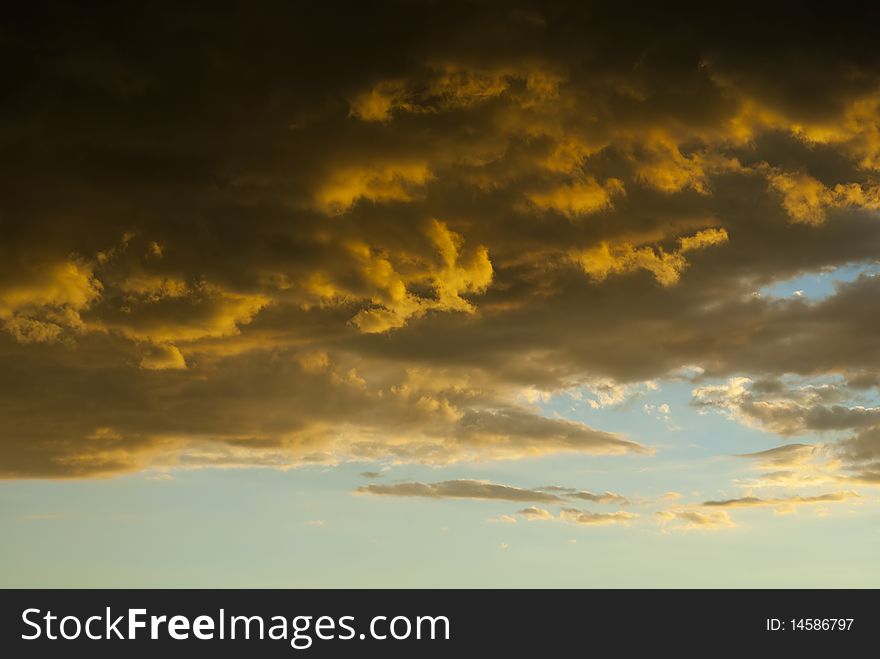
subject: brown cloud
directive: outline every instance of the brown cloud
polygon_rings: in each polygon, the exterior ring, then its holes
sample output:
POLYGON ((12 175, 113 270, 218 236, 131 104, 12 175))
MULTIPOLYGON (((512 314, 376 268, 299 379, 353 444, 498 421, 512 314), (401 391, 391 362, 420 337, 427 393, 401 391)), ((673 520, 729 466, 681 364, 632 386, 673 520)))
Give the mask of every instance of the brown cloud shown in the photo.
POLYGON ((539 520, 546 520, 554 518, 553 514, 548 510, 536 507, 529 507, 516 512, 517 515, 530 521, 539 520))
POLYGON ((773 390, 768 390, 766 382, 754 382, 748 378, 736 377, 724 384, 699 387, 694 390, 693 404, 701 408, 715 408, 741 421, 761 427, 786 436, 805 433, 811 431, 831 431, 872 426, 880 423, 880 408, 837 404, 854 395, 845 386, 831 384, 791 386, 777 381, 773 390))
POLYGON ((854 491, 836 492, 811 496, 800 496, 800 495, 766 499, 758 497, 751 496, 734 499, 707 501, 701 504, 706 507, 760 507, 764 506, 787 507, 792 507, 805 504, 817 504, 833 502, 840 502, 861 496, 854 491))
POLYGON ((124 339, 98 334, 61 355, 66 361, 52 373, 32 368, 38 356, 23 354, 11 339, 2 344, 8 367, 0 378, 0 386, 10 393, 3 398, 2 411, 10 433, 3 445, 3 476, 62 476, 97 474, 156 466, 262 466, 284 468, 306 464, 362 460, 441 464, 478 458, 518 459, 551 453, 616 454, 649 450, 617 434, 599 431, 581 423, 546 418, 515 402, 515 391, 491 395, 452 377, 448 383, 417 372, 360 370, 359 360, 333 360, 315 353, 261 352, 218 357, 196 353, 187 359, 187 368, 177 368, 173 353, 146 353, 151 361, 126 363, 124 339), (89 439, 97 427, 111 428, 114 434, 95 442, 89 439), (82 369, 83 351, 88 351, 89 369, 82 369), (29 372, 27 388, 14 384, 29 372))
MULTIPOLYGON (((584 500, 602 504, 608 503, 625 504, 629 502, 621 495, 609 492, 602 494, 596 494, 571 488, 556 486, 526 489, 482 481, 461 479, 428 484, 415 482, 407 482, 384 485, 370 485, 359 487, 355 492, 368 494, 412 497, 474 499, 493 499, 511 501, 526 501, 540 503, 561 503, 572 500, 584 500)), ((546 511, 535 508, 528 508, 517 513, 527 518, 542 517, 546 511)))
POLYGON ((625 436, 546 416, 522 398, 523 391, 546 394, 601 381, 614 388, 699 366, 705 377, 745 377, 740 394, 699 383, 698 403, 782 434, 852 431, 841 458, 867 481, 876 473, 876 409, 847 394, 835 401, 810 384, 771 396, 753 385, 791 373, 806 377, 880 373, 877 326, 880 279, 867 273, 819 301, 754 296, 766 283, 838 266, 874 263, 880 250, 878 203, 880 75, 869 18, 785 13, 786 31, 744 13, 719 24, 698 10, 682 20, 562 2, 533 11, 501 14, 491 4, 433 13, 403 2, 392 26, 367 8, 348 9, 342 24, 330 4, 309 14, 282 2, 256 17, 235 6, 205 14, 178 7, 173 21, 149 5, 122 20, 108 7, 74 32, 61 9, 26 12, 3 30, 11 61, 21 62, 6 84, 0 254, 1 470, 6 477, 108 475, 151 465, 294 465, 355 459, 443 463, 473 458, 521 458, 563 452, 598 453, 649 452, 625 436), (805 29, 818 19, 829 29, 805 29))
POLYGON ((737 526, 725 511, 716 511, 706 512, 689 509, 673 509, 656 513, 657 518, 664 527, 668 525, 671 528, 684 531, 701 529, 712 530, 731 528, 737 526))
POLYGON ((880 455, 880 408, 861 404, 865 389, 871 386, 871 378, 862 386, 852 386, 849 380, 818 384, 794 384, 777 379, 752 380, 744 377, 736 377, 723 384, 695 388, 693 403, 699 407, 718 410, 736 420, 786 436, 816 432, 840 435, 846 431, 850 435, 819 445, 791 444, 761 452, 740 456, 752 459, 764 473, 756 484, 799 485, 829 482, 875 483, 876 458, 880 455))
POLYGON ((416 497, 439 498, 474 499, 513 501, 531 501, 549 503, 561 501, 559 497, 549 493, 480 481, 468 480, 451 480, 431 484, 419 483, 400 483, 388 485, 368 485, 359 487, 356 492, 364 494, 416 497))
POLYGON ((143 368, 152 370, 175 369, 186 368, 186 362, 179 349, 172 345, 162 344, 150 346, 139 364, 143 368))
MULTIPOLYGON (((857 492, 849 490, 812 495, 792 495, 765 497, 751 495, 721 500, 711 500, 698 504, 674 507, 656 512, 655 516, 664 528, 685 531, 699 529, 714 530, 737 527, 736 522, 730 516, 727 509, 772 507, 777 514, 792 514, 801 506, 815 506, 824 514, 821 505, 842 503, 861 498, 857 492)), ((787 482, 756 483, 759 485, 776 487, 797 484, 797 481, 787 482)), ((804 478, 801 483, 812 484, 804 478)))
POLYGON ((639 515, 623 511, 619 511, 606 513, 599 513, 570 508, 565 508, 560 511, 559 517, 564 521, 568 521, 581 525, 600 525, 621 523, 626 524, 633 520, 637 519, 639 515))
POLYGON ((599 494, 567 487, 555 486, 548 486, 537 489, 549 492, 558 493, 562 497, 572 499, 578 499, 603 504, 608 503, 625 504, 629 503, 627 498, 619 494, 607 491, 599 494))
POLYGON ((593 525, 626 524, 638 518, 637 514, 620 511, 605 513, 598 513, 571 508, 564 508, 556 515, 545 509, 534 507, 530 507, 517 511, 517 515, 529 521, 555 521, 572 523, 580 525, 593 525))

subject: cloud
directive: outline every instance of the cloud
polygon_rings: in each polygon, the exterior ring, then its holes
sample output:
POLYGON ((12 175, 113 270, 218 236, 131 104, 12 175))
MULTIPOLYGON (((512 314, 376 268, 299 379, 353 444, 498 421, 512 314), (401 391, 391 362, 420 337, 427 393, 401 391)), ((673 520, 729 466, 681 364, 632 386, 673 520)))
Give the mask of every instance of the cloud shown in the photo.
POLYGON ((569 501, 588 501, 593 503, 626 505, 630 502, 620 495, 609 492, 597 494, 561 486, 550 486, 529 489, 476 480, 460 479, 434 483, 402 482, 385 485, 371 484, 358 487, 354 493, 385 496, 425 498, 510 501, 559 506, 557 514, 537 505, 531 505, 517 511, 514 515, 506 514, 490 518, 490 522, 517 523, 517 517, 530 521, 552 521, 588 525, 626 524, 639 518, 638 514, 623 511, 603 512, 584 511, 567 505, 569 501))
POLYGON ((597 247, 573 254, 573 259, 589 277, 600 282, 613 274, 625 274, 643 270, 652 274, 658 283, 665 286, 673 285, 679 281, 682 272, 687 266, 687 262, 682 255, 686 252, 696 250, 726 242, 729 237, 724 229, 709 229, 679 239, 680 247, 677 251, 667 252, 648 246, 638 246, 628 243, 613 245, 603 242, 597 247))
POLYGON ((42 263, 30 263, 8 274, 7 278, 0 279, 0 322, 5 330, 21 343, 54 343, 67 333, 83 331, 85 324, 80 315, 101 296, 102 285, 94 276, 92 263, 79 259, 42 263))
POLYGON ((853 207, 869 210, 880 210, 880 187, 855 183, 837 184, 832 188, 828 188, 815 178, 803 173, 784 173, 774 172, 769 174, 769 180, 772 187, 782 195, 782 203, 792 221, 812 225, 822 224, 826 219, 828 209, 853 207))
POLYGON ((562 520, 572 522, 581 525, 598 525, 615 524, 620 523, 625 524, 639 517, 637 514, 621 511, 605 513, 598 513, 570 508, 566 508, 561 510, 559 515, 562 520))
POLYGON ((17 274, 17 280, 5 281, 0 298, 0 315, 7 318, 17 312, 48 307, 57 308, 69 308, 75 311, 79 311, 89 306, 100 294, 100 287, 94 278, 91 265, 82 261, 67 260, 57 263, 45 264, 41 267, 33 267, 17 274))
POLYGON ((480 481, 461 479, 428 484, 413 482, 384 485, 368 485, 359 487, 355 492, 365 494, 411 497, 470 499, 514 501, 529 501, 549 503, 561 501, 561 498, 549 493, 480 481))
POLYGON ((655 513, 662 526, 682 531, 699 530, 716 530, 736 527, 735 523, 725 511, 701 511, 689 509, 672 509, 655 513))
POLYGON ((827 484, 845 484, 854 482, 844 469, 845 465, 839 456, 839 448, 833 444, 806 445, 802 444, 789 444, 764 451, 736 456, 753 461, 753 466, 759 473, 756 478, 751 478, 743 482, 744 486, 752 488, 761 487, 782 487, 793 488, 808 487, 827 484))
POLYGON ((162 343, 189 342, 238 334, 242 325, 249 324, 261 310, 271 303, 271 298, 260 294, 242 294, 225 290, 218 286, 204 284, 187 295, 166 295, 155 298, 151 291, 138 298, 128 298, 124 307, 102 315, 96 326, 115 331, 136 341, 150 341, 162 343))
POLYGON ((368 247, 359 255, 365 259, 364 274, 381 292, 372 298, 373 306, 359 312, 351 321, 364 333, 379 333, 404 326, 409 318, 422 316, 430 310, 451 311, 473 313, 477 310, 463 295, 485 292, 492 280, 493 270, 486 247, 480 247, 468 254, 462 254, 462 237, 450 231, 444 223, 433 219, 427 226, 426 232, 436 249, 439 257, 439 263, 429 265, 427 272, 417 274, 412 279, 412 284, 431 287, 434 297, 425 299, 414 294, 407 288, 410 283, 393 265, 386 257, 372 254, 368 247))
POLYGON ((237 37, 244 15, 234 8, 199 17, 199 29, 219 47, 208 57, 181 31, 146 6, 124 25, 101 10, 76 34, 54 29, 61 16, 49 9, 45 21, 14 21, 9 60, 30 62, 26 75, 11 83, 4 121, 3 232, 0 244, 1 472, 4 477, 95 477, 154 467, 261 466, 281 468, 355 460, 444 464, 460 460, 519 459, 563 453, 652 455, 650 449, 618 433, 542 414, 535 397, 578 391, 598 406, 621 405, 651 382, 693 369, 696 404, 785 436, 823 431, 834 444, 841 477, 876 479, 877 410, 865 388, 880 369, 876 320, 880 311, 880 279, 867 271, 880 254, 877 190, 880 154, 878 65, 869 51, 873 22, 808 11, 779 14, 790 30, 736 11, 721 25, 704 11, 646 18, 612 6, 598 13, 572 2, 537 12, 516 7, 503 16, 487 5, 425 18, 418 7, 397 6, 393 35, 379 14, 361 6, 341 25, 329 4, 309 14, 280 2, 249 22, 262 47, 255 49, 237 37), (867 272, 818 301, 752 295, 770 283, 847 265, 867 272), (138 25, 158 23, 161 57, 135 33, 138 25), (802 383, 798 378, 849 377, 853 386, 802 383), (783 377, 790 381, 776 393, 754 387, 783 377), (291 76, 290 62, 311 63, 291 76), (117 433, 89 439, 103 426, 117 433))
POLYGON ((847 469, 851 472, 850 479, 854 481, 872 485, 880 484, 880 427, 872 427, 861 431, 844 440, 840 444, 839 451, 847 469))
POLYGON ((556 211, 570 218, 586 215, 611 207, 614 196, 624 194, 624 185, 617 179, 609 179, 600 184, 595 179, 589 178, 568 184, 559 185, 548 190, 527 193, 527 199, 539 209, 556 211))
POLYGON ((389 122, 396 113, 434 114, 469 109, 502 98, 522 107, 527 107, 557 99, 561 77, 538 62, 497 67, 470 67, 451 62, 434 61, 425 63, 418 80, 396 79, 385 79, 355 94, 350 103, 350 115, 366 122, 389 122))
POLYGON ((510 408, 467 412, 460 421, 459 426, 462 436, 474 444, 492 444, 504 438, 510 446, 517 447, 525 453, 536 456, 545 454, 549 448, 553 452, 566 451, 620 454, 629 452, 650 453, 649 449, 611 433, 595 430, 584 424, 561 419, 553 419, 529 413, 524 409, 510 408))
POLYGON ((597 525, 626 524, 638 518, 637 514, 620 511, 604 513, 599 513, 570 508, 562 508, 557 515, 553 515, 550 511, 536 507, 530 507, 517 511, 518 515, 530 521, 540 521, 547 520, 585 525, 597 525))
MULTIPOLYGON (((721 385, 712 385, 695 389, 693 403, 701 408, 716 409, 740 422, 777 433, 786 437, 816 432, 837 435, 837 440, 818 445, 789 444, 778 448, 742 456, 753 460, 764 473, 756 483, 797 485, 830 482, 876 484, 877 458, 880 454, 880 408, 861 404, 865 388, 858 381, 853 388, 848 380, 796 385, 779 379, 753 380, 738 376, 721 385)), ((870 385, 870 376, 865 384, 870 385)))
MULTIPOLYGON (((248 466, 287 468, 314 463, 333 464, 348 461, 376 461, 441 465, 472 459, 520 459, 563 452, 589 454, 649 453, 649 449, 618 434, 599 431, 581 423, 547 418, 514 403, 515 392, 487 392, 463 381, 431 379, 430 373, 360 370, 364 363, 338 357, 316 360, 314 352, 243 353, 227 356, 198 353, 186 357, 187 367, 152 370, 130 366, 113 351, 104 351, 111 340, 125 353, 124 338, 96 335, 80 348, 93 351, 90 370, 76 368, 79 352, 67 352, 69 365, 52 372, 32 368, 34 356, 22 355, 11 341, 0 345, 8 368, 0 375, 4 419, 19 431, 2 444, 3 476, 85 476, 155 467, 248 466), (84 399, 98 381, 118 400, 97 418, 84 399), (23 371, 30 373, 30 382, 44 394, 39 402, 27 404, 33 391, 15 385, 23 371), (114 427, 115 438, 88 439, 97 427, 114 427), (64 414, 64 426, 57 425, 55 414, 64 414), (46 411, 34 416, 33 409, 46 411)), ((168 366, 161 352, 143 366, 168 366)))
POLYGON ((795 466, 802 464, 810 459, 818 449, 812 445, 800 444, 788 444, 783 446, 773 448, 758 452, 738 455, 738 457, 754 460, 761 466, 765 468, 779 468, 795 466))
POLYGON ((405 85, 399 81, 387 80, 378 83, 368 90, 358 93, 351 102, 350 115, 365 121, 389 121, 392 117, 392 112, 403 105, 406 95, 405 85))
POLYGON ((337 214, 345 212, 361 199, 376 203, 401 202, 412 201, 420 188, 433 176, 424 164, 392 164, 374 167, 355 167, 339 169, 330 173, 327 180, 322 182, 314 194, 314 200, 317 208, 326 214, 337 214))
POLYGON ((39 320, 34 318, 20 316, 16 315, 9 318, 3 323, 3 327, 20 343, 53 343, 61 339, 65 329, 64 325, 56 322, 39 320))
POLYGON ((494 518, 490 518, 488 521, 492 522, 505 523, 507 524, 516 523, 517 521, 516 517, 509 515, 504 514, 494 518))
POLYGON ((799 495, 767 499, 751 496, 734 499, 707 501, 701 504, 705 507, 735 508, 768 506, 789 508, 801 505, 818 504, 832 502, 840 502, 861 496, 855 492, 848 491, 844 492, 835 492, 812 496, 803 496, 799 495))
POLYGON ((172 474, 161 472, 153 475, 147 476, 147 479, 153 481, 159 481, 163 482, 174 481, 177 479, 172 474))
POLYGON ((842 443, 842 449, 844 454, 855 460, 870 460, 880 458, 880 428, 874 427, 862 431, 842 443))
POLYGON ((549 492, 557 493, 562 497, 568 498, 573 500, 577 499, 602 504, 610 503, 625 504, 629 503, 628 498, 616 493, 607 491, 603 493, 599 494, 594 493, 577 489, 558 486, 546 486, 538 489, 549 492))
POLYGON ((536 507, 529 507, 524 509, 519 510, 516 514, 530 521, 537 520, 542 520, 553 519, 553 514, 548 511, 548 510, 536 507))
POLYGON ((847 388, 837 384, 806 385, 792 386, 781 382, 753 381, 745 376, 729 379, 725 384, 700 387, 693 390, 693 404, 700 408, 715 408, 744 423, 766 429, 784 436, 802 434, 812 431, 829 431, 872 426, 880 423, 880 408, 837 404, 852 395, 847 388), (773 389, 768 388, 768 384, 774 384, 773 389))
POLYGON ((149 346, 139 365, 143 368, 151 370, 178 369, 182 369, 186 368, 186 362, 179 349, 172 345, 160 345, 149 346))
MULTIPOLYGON (((712 530, 733 528, 738 525, 730 516, 726 509, 773 507, 777 514, 792 514, 801 506, 819 506, 830 503, 842 503, 861 498, 859 494, 853 491, 839 491, 813 495, 792 495, 765 497, 751 495, 721 500, 709 500, 699 504, 675 507, 657 511, 655 516, 663 528, 686 531, 700 529, 712 530)), ((775 488, 785 484, 771 483, 775 488)))

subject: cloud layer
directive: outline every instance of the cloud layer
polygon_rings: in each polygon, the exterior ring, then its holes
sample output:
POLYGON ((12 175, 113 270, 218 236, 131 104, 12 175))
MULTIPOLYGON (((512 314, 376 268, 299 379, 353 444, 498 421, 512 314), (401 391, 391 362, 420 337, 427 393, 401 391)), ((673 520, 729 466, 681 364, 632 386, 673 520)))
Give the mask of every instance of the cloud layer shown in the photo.
POLYGON ((848 475, 865 483, 880 481, 877 405, 855 399, 878 382, 880 278, 867 272, 818 301, 754 295, 768 283, 847 264, 868 267, 880 253, 880 69, 869 18, 768 12, 766 21, 736 14, 722 24, 697 10, 687 20, 560 1, 545 4, 399 4, 393 25, 365 8, 320 7, 307 17, 287 2, 258 15, 243 4, 202 14, 150 4, 125 17, 109 6, 76 31, 57 29, 71 21, 66 9, 50 5, 22 13, 3 33, 10 60, 22 63, 9 73, 3 109, 2 239, 0 243, 0 475, 7 478, 104 476, 155 466, 260 465, 278 467, 357 460, 442 464, 469 459, 520 459, 557 453, 649 455, 652 449, 618 433, 544 415, 533 397, 605 381, 621 386, 699 368, 695 402, 785 436, 840 430, 835 454, 848 475), (784 383, 784 377, 845 379, 832 386, 784 383))

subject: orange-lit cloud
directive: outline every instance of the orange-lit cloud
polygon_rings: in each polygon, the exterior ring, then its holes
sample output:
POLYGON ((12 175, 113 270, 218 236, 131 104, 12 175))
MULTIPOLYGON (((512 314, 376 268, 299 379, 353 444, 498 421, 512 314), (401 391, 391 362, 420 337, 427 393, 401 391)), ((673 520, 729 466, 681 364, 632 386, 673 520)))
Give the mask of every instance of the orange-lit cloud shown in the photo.
MULTIPOLYGON (((261 49, 234 37, 239 22, 220 12, 202 19, 224 55, 200 53, 182 31, 162 35, 167 56, 158 57, 123 26, 115 27, 132 52, 118 56, 100 20, 66 41, 46 27, 10 45, 10 61, 28 61, 3 107, 5 159, 0 267, 0 396, 6 429, 0 432, 0 463, 4 477, 92 477, 148 468, 261 465, 278 468, 359 460, 440 465, 466 460, 524 459, 557 454, 653 454, 653 443, 548 414, 541 403, 580 390, 592 409, 623 404, 648 385, 692 369, 695 406, 783 437, 821 432, 823 448, 755 459, 752 487, 879 481, 878 412, 868 393, 880 372, 876 318, 880 316, 880 279, 871 271, 880 252, 880 149, 878 69, 859 43, 872 43, 871 28, 826 15, 840 29, 803 41, 801 11, 784 33, 751 16, 711 30, 698 12, 686 39, 659 38, 679 26, 662 15, 650 23, 612 7, 597 13, 572 2, 565 11, 498 12, 472 6, 458 18, 424 20, 416 6, 399 8, 400 31, 368 40, 378 16, 359 9, 347 39, 328 39, 302 16, 275 22, 253 17, 261 49), (771 283, 845 266, 865 271, 818 300, 759 295, 771 283)), ((726 527, 733 522, 720 513, 674 507, 663 520, 670 526, 726 527)))

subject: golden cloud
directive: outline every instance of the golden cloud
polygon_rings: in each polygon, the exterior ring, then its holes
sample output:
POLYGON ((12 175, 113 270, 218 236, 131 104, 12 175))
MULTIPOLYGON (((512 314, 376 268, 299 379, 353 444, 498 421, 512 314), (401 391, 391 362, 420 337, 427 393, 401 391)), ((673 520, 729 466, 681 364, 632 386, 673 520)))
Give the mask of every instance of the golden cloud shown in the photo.
POLYGON ((36 264, 16 272, 13 279, 0 283, 0 319, 4 328, 22 343, 43 343, 57 341, 66 330, 83 331, 84 325, 81 314, 100 297, 102 288, 100 282, 94 277, 92 265, 82 260, 66 260, 47 264, 36 264))
POLYGON ((682 531, 699 530, 714 530, 732 528, 737 526, 725 511, 715 511, 707 512, 688 509, 673 509, 656 513, 657 518, 663 526, 682 531))
MULTIPOLYGON (((656 37, 674 27, 662 16, 656 26, 569 11, 526 20, 474 11, 453 25, 401 11, 401 28, 356 58, 332 40, 316 44, 258 17, 266 48, 249 49, 218 14, 204 18, 229 56, 197 59, 182 35, 167 35, 170 60, 145 56, 131 38, 132 58, 118 58, 134 79, 164 83, 133 85, 84 66, 60 70, 51 53, 68 52, 88 63, 107 30, 97 22, 69 43, 22 40, 11 45, 10 59, 32 62, 30 91, 14 88, 5 125, 8 167, 0 261, 0 350, 6 367, 2 473, 8 477, 110 474, 147 466, 264 465, 278 468, 358 459, 443 465, 458 460, 517 459, 562 453, 651 453, 624 436, 542 413, 539 398, 590 386, 595 405, 611 404, 634 383, 677 376, 685 366, 699 369, 697 404, 780 434, 828 432, 827 447, 804 463, 758 467, 757 483, 877 477, 876 409, 852 396, 831 402, 808 390, 765 396, 753 385, 789 374, 814 377, 880 372, 877 326, 880 279, 869 274, 880 250, 877 66, 850 40, 830 37, 866 27, 843 25, 805 42, 794 28, 763 42, 772 51, 758 57, 743 36, 764 29, 751 17, 718 34, 696 29, 685 48, 656 37), (819 301, 752 295, 770 283, 844 266, 867 270, 819 301), (288 66, 305 52, 315 74, 292 80, 288 66), (63 89, 65 103, 50 104, 45 89, 63 89), (90 439, 101 426, 117 433, 90 439)), ((729 519, 703 511, 670 512, 670 525, 726 526, 729 519)), ((363 16, 365 34, 377 18, 363 16)))
POLYGON ((620 180, 612 178, 607 180, 600 184, 594 178, 588 178, 567 184, 562 184, 547 190, 527 193, 527 199, 538 208, 544 210, 554 210, 570 218, 574 218, 603 210, 610 207, 615 196, 625 194, 624 185, 620 180))
POLYGON ((606 242, 590 249, 574 253, 571 257, 592 280, 601 281, 612 275, 631 273, 640 270, 644 270, 652 274, 658 283, 664 286, 669 286, 677 283, 683 271, 687 266, 687 262, 683 255, 688 252, 722 244, 728 241, 728 235, 725 229, 707 229, 679 239, 680 246, 678 250, 668 252, 649 246, 638 246, 625 242, 613 245, 606 242))
POLYGON ((432 178, 432 174, 424 163, 397 163, 370 167, 344 167, 334 171, 319 185, 314 194, 314 203, 319 210, 328 214, 339 214, 348 210, 358 201, 362 199, 375 203, 402 202, 412 201, 420 189, 432 178))

